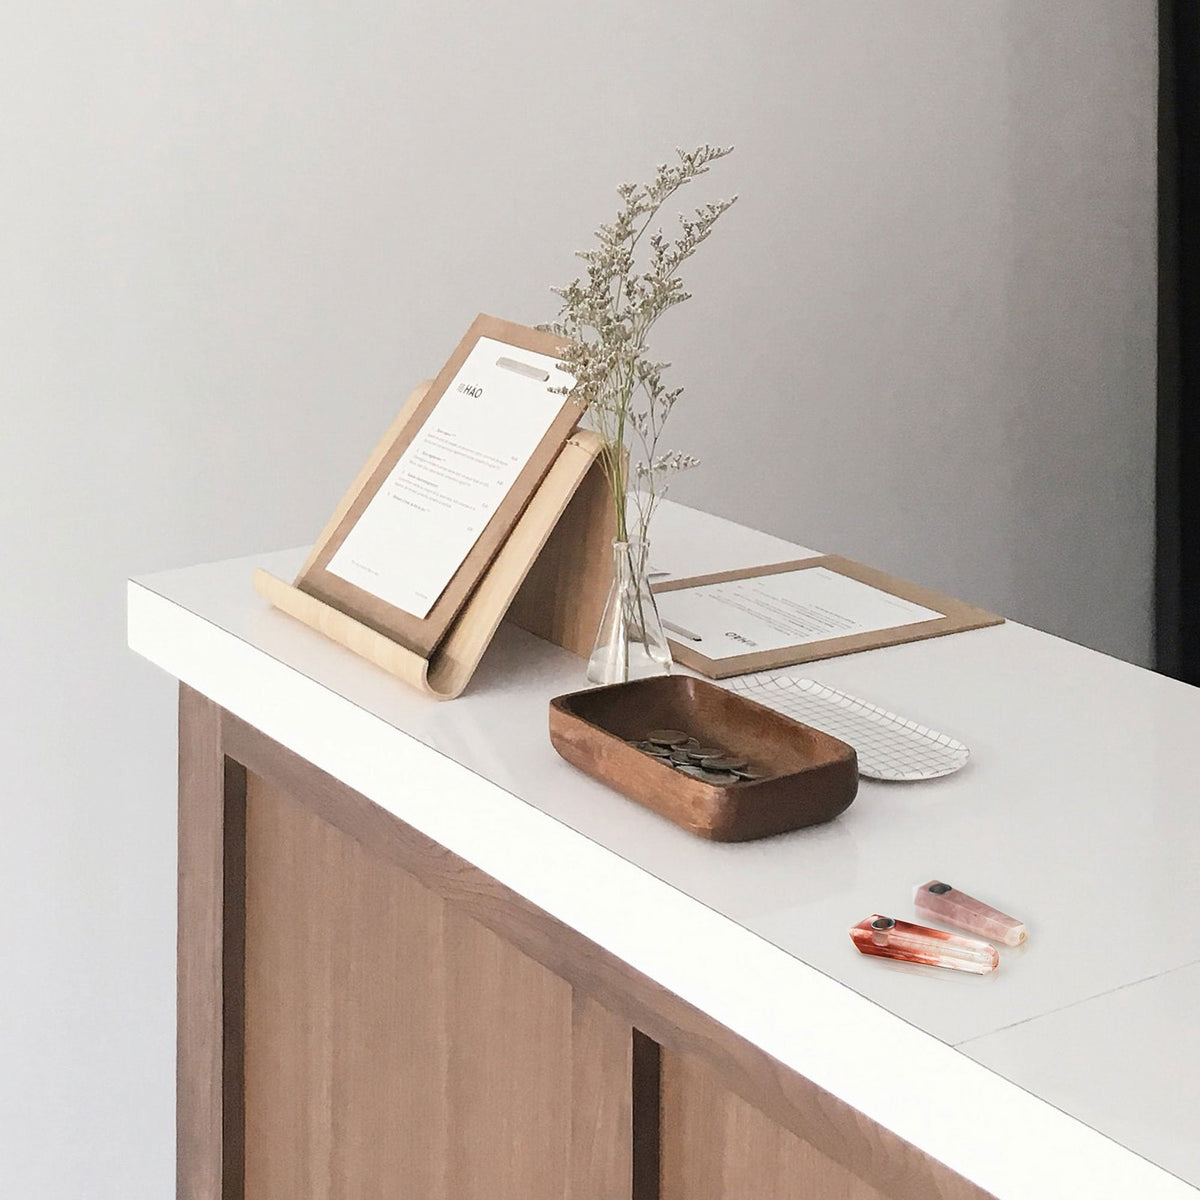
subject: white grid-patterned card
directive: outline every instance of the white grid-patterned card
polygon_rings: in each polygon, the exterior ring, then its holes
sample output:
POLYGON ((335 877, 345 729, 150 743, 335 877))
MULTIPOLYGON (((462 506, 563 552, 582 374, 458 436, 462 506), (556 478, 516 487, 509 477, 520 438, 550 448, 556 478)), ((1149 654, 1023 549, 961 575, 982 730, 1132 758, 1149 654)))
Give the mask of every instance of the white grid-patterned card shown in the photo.
POLYGON ((963 743, 875 705, 809 679, 757 675, 730 680, 729 688, 852 745, 857 754, 860 776, 891 781, 912 781, 932 779, 953 773, 966 764, 970 751, 963 743))

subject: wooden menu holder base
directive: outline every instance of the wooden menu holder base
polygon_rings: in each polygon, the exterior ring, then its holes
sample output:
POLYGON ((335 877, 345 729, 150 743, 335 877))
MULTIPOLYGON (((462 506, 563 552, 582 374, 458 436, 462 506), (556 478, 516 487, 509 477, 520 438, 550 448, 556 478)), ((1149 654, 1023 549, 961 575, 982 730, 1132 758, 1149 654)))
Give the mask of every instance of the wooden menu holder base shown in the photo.
MULTIPOLYGON (((451 700, 464 690, 504 616, 528 631, 583 656, 589 655, 611 579, 611 545, 614 534, 612 507, 598 457, 602 441, 594 432, 579 430, 571 436, 445 637, 426 658, 351 616, 260 568, 254 575, 254 589, 272 605, 370 661, 430 697, 451 700)), ((413 393, 359 476, 359 480, 330 521, 338 523, 351 496, 372 473, 380 455, 428 389, 425 383, 413 393)))

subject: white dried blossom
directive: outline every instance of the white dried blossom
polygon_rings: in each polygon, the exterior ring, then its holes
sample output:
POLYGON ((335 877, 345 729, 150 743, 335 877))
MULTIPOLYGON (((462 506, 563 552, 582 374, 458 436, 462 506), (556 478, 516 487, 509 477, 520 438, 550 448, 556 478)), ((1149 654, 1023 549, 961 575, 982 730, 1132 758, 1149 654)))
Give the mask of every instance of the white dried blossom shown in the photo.
POLYGON ((659 165, 653 180, 645 185, 623 183, 616 189, 623 205, 613 222, 601 225, 596 232, 597 247, 577 253, 587 272, 565 287, 551 289, 563 302, 557 321, 542 327, 566 339, 561 367, 574 377, 573 387, 556 389, 573 397, 587 412, 590 424, 603 438, 602 459, 614 500, 618 539, 647 538, 650 521, 672 475, 697 465, 698 460, 680 452, 660 452, 658 447, 664 424, 683 388, 665 388, 661 376, 670 364, 654 361, 647 352, 646 339, 650 328, 665 312, 690 298, 676 272, 709 236, 715 223, 737 198, 706 204, 679 218, 679 236, 670 240, 660 228, 650 230, 664 204, 677 190, 709 170, 710 166, 733 149, 704 145, 692 151, 677 150, 678 162, 659 165))
POLYGON ((700 460, 688 454, 672 451, 659 456, 652 462, 639 461, 633 464, 632 472, 634 488, 639 491, 661 494, 665 487, 665 481, 670 476, 693 468, 699 465, 700 460))

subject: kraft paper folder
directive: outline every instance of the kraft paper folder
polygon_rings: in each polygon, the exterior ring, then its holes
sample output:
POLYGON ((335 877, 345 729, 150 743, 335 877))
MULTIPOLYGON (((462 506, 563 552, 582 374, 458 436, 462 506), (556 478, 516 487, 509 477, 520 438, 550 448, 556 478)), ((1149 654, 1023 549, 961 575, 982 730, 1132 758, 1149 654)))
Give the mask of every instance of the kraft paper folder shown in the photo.
POLYGON ((1005 618, 840 556, 827 555, 769 565, 664 582, 653 585, 655 595, 705 585, 817 567, 822 567, 942 614, 938 619, 769 650, 748 653, 728 658, 712 659, 667 632, 674 660, 710 678, 719 679, 757 672, 999 624, 1005 618))

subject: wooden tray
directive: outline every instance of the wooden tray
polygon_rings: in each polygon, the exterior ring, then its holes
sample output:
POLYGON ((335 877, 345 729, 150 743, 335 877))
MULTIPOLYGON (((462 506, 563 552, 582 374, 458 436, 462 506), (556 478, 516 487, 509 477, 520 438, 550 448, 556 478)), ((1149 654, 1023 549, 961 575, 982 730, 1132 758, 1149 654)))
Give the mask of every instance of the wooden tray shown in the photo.
POLYGON ((550 701, 550 738, 558 754, 581 770, 692 832, 717 841, 740 841, 760 838, 830 820, 848 807, 858 791, 857 757, 853 748, 837 739, 715 685, 691 677, 665 676, 572 693, 550 701), (764 778, 719 785, 686 776, 627 744, 625 739, 643 739, 653 729, 677 729, 745 757, 764 778))

